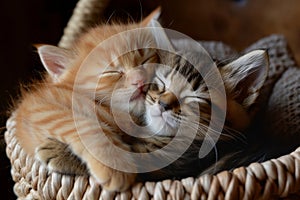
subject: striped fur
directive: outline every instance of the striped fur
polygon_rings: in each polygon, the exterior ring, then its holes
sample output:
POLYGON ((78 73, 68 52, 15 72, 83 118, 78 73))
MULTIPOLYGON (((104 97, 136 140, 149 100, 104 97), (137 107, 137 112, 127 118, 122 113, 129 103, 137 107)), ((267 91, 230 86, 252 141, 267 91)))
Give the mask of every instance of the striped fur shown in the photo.
MULTIPOLYGON (((179 178, 198 175, 202 173, 215 173, 219 171, 229 169, 233 167, 229 160, 238 160, 239 152, 247 147, 246 133, 244 133, 249 127, 253 120, 254 114, 249 108, 255 105, 256 98, 252 98, 250 103, 247 99, 251 96, 257 97, 263 82, 265 81, 268 69, 268 58, 266 52, 258 50, 241 57, 226 65, 217 67, 223 80, 226 92, 226 100, 227 104, 226 119, 222 132, 214 149, 204 158, 199 158, 198 154, 205 137, 208 133, 208 128, 211 121, 211 116, 212 104, 219 101, 212 101, 211 96, 213 88, 209 91, 207 86, 202 76, 199 72, 203 66, 197 67, 191 65, 189 61, 193 63, 202 63, 194 52, 185 53, 185 57, 177 56, 166 57, 162 60, 162 64, 173 67, 162 67, 156 68, 154 78, 150 86, 146 96, 146 125, 157 135, 149 140, 150 145, 143 151, 154 151, 167 145, 176 135, 180 135, 176 144, 172 152, 164 152, 162 149, 156 160, 174 158, 169 154, 184 153, 181 157, 168 166, 155 172, 142 174, 140 179, 153 180, 175 177, 179 178), (190 136, 193 131, 196 131, 196 135, 187 151, 183 149, 190 136), (237 87, 241 83, 243 88, 237 87), (186 56, 191 60, 185 60, 186 56), (251 73, 245 73, 245 71, 251 71, 251 73), (245 101, 250 104, 244 104, 245 101)), ((247 159, 240 159, 240 162, 234 162, 236 166, 243 165, 247 159)), ((211 134, 211 139, 215 136, 211 134)))

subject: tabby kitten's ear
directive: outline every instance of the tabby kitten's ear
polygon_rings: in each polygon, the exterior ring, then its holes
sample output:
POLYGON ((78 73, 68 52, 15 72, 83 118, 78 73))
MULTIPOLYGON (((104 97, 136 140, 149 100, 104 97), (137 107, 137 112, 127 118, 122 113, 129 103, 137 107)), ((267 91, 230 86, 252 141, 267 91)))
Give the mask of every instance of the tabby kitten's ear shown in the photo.
POLYGON ((38 45, 37 47, 38 53, 43 64, 43 65, 55 83, 56 82, 58 81, 60 76, 65 70, 73 57, 72 53, 68 50, 54 46, 50 45, 38 45))
POLYGON ((224 78, 224 81, 231 94, 233 94, 235 100, 239 103, 246 109, 247 109, 255 102, 264 83, 268 74, 269 65, 269 61, 267 51, 263 50, 255 50, 237 59, 223 67, 221 69, 222 74, 224 78))

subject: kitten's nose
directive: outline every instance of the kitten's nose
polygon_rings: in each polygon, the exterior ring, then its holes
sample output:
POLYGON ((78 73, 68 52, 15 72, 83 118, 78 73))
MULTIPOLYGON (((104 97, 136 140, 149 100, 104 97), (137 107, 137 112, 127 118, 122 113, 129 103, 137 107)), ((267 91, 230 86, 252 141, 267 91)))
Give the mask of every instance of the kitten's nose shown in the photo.
POLYGON ((137 87, 138 88, 142 89, 146 81, 146 76, 144 71, 142 70, 139 69, 135 70, 131 70, 129 73, 128 71, 127 80, 130 85, 133 85, 137 87))
POLYGON ((144 80, 143 79, 139 79, 137 80, 133 83, 132 84, 137 86, 137 88, 142 88, 144 85, 144 80))
POLYGON ((166 111, 166 110, 170 110, 174 108, 177 108, 179 105, 178 99, 177 99, 176 95, 175 95, 171 92, 168 92, 164 93, 164 94, 160 96, 158 103, 161 107, 162 108, 166 111))
POLYGON ((158 101, 160 102, 158 102, 161 107, 165 110, 170 110, 171 108, 171 106, 167 103, 161 100, 158 101))

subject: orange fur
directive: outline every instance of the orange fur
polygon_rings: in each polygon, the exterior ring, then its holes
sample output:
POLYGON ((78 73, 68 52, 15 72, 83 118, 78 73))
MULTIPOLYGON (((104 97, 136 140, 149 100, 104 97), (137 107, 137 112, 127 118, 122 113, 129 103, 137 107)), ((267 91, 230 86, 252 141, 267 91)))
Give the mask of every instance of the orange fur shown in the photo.
MULTIPOLYGON (((56 47, 46 46, 38 46, 42 60, 49 73, 41 84, 36 84, 34 89, 24 94, 20 103, 17 107, 15 114, 17 125, 16 137, 27 153, 36 157, 49 166, 53 166, 51 158, 47 158, 48 144, 54 140, 68 145, 72 152, 84 162, 91 175, 95 177, 97 181, 109 190, 125 190, 134 182, 136 175, 134 160, 128 155, 120 155, 120 150, 114 146, 129 151, 130 147, 121 141, 123 133, 116 125, 111 112, 109 99, 112 91, 116 91, 121 99, 135 91, 137 87, 136 78, 130 77, 139 74, 146 79, 147 72, 140 70, 134 73, 136 67, 146 63, 159 61, 155 48, 155 39, 150 31, 140 30, 141 24, 115 24, 111 25, 103 25, 93 28, 81 37, 74 45, 71 50, 63 50, 56 47), (84 64, 86 58, 101 42, 105 43, 104 47, 97 48, 95 56, 89 57, 88 64, 84 64), (119 33, 123 34, 106 44, 108 38, 113 37, 119 33), (120 168, 129 172, 120 172, 120 168), (130 30, 137 30, 134 35, 130 30), (127 52, 119 57, 120 52, 127 52), (114 71, 107 75, 106 71, 114 71), (146 48, 141 50, 138 48, 146 48)), ((120 102, 116 107, 122 112, 123 106, 120 102)))

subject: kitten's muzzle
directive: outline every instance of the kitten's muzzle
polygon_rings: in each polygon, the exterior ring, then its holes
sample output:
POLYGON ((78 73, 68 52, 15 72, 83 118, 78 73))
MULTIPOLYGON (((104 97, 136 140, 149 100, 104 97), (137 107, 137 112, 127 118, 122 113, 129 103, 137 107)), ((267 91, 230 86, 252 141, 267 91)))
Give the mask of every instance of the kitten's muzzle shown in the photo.
POLYGON ((165 111, 178 108, 179 106, 180 108, 180 105, 176 96, 176 95, 171 92, 167 92, 160 96, 160 97, 158 101, 158 103, 164 111, 165 111))
POLYGON ((160 100, 159 100, 158 104, 159 102, 159 104, 163 109, 164 110, 170 110, 172 108, 169 104, 164 102, 160 100))
POLYGON ((136 89, 132 95, 130 99, 130 101, 131 101, 139 99, 145 99, 145 96, 144 85, 142 85, 136 89))

